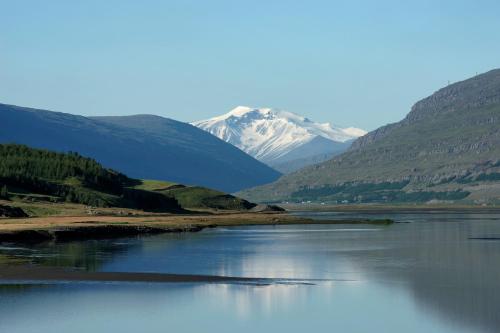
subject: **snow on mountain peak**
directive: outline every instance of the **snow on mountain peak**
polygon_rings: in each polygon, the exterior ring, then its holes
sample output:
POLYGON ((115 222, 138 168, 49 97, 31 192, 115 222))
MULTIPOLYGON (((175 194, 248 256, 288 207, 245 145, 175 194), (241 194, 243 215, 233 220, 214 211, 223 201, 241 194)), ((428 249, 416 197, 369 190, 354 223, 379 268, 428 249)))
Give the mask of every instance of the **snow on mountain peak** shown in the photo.
POLYGON ((244 106, 238 106, 229 112, 225 115, 224 116, 228 117, 232 116, 239 117, 243 116, 248 113, 254 110, 254 109, 244 106))
POLYGON ((318 137, 322 137, 337 143, 344 143, 367 133, 363 130, 350 127, 345 129, 333 126, 329 123, 316 123, 305 117, 283 110, 268 108, 254 108, 243 106, 238 106, 226 114, 209 119, 192 123, 194 125, 238 147, 258 159, 268 163, 278 159, 286 154, 318 137))

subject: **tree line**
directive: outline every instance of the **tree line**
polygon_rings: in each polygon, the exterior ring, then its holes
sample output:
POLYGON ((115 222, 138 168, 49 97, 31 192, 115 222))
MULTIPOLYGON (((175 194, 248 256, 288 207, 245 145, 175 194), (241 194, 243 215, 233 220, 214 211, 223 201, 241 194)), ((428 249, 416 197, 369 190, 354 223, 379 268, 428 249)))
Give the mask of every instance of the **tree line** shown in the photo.
POLYGON ((33 149, 24 145, 10 144, 0 145, 0 178, 20 177, 34 179, 41 179, 55 181, 63 181, 69 178, 76 178, 82 181, 86 187, 87 186, 100 190, 104 190, 110 192, 116 192, 120 190, 124 184, 133 182, 132 180, 121 173, 105 168, 93 159, 84 157, 75 152, 65 153, 59 153, 41 149, 33 149))
POLYGON ((130 178, 123 174, 104 167, 93 159, 84 157, 75 152, 59 153, 42 149, 34 149, 27 146, 15 144, 0 144, 0 198, 9 199, 9 190, 14 189, 32 193, 49 195, 68 202, 79 203, 99 207, 125 207, 152 210, 176 210, 181 208, 175 199, 158 193, 130 188, 139 181, 130 178))

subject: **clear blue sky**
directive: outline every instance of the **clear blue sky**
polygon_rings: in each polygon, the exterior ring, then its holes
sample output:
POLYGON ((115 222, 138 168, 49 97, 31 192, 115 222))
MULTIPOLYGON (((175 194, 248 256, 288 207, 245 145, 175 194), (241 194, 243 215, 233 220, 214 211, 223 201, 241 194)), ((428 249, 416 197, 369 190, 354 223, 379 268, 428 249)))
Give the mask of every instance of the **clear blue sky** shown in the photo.
POLYGON ((289 1, 185 0, 174 1, 48 0, 44 1, 0 0, 0 102, 86 115, 118 115, 144 113, 157 114, 184 121, 198 120, 221 114, 238 105, 277 107, 302 114, 314 120, 371 129, 403 118, 414 102, 447 84, 500 66, 500 4, 499 0, 411 1, 289 1))

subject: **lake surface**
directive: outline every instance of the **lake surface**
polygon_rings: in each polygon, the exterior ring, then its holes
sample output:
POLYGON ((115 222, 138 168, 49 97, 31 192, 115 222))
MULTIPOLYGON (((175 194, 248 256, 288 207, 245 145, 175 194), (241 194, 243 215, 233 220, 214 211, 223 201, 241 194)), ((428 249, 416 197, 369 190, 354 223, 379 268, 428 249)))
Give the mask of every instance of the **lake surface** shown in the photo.
POLYGON ((199 233, 175 234, 116 240, 77 242, 29 247, 6 246, 0 247, 0 255, 28 260, 37 265, 71 267, 91 271, 124 272, 149 272, 218 275, 277 279, 270 284, 158 283, 13 283, 0 285, 0 332, 231 332, 454 332, 500 332, 500 239, 500 213, 453 213, 431 212, 374 214, 342 213, 302 213, 318 219, 351 217, 392 218, 401 223, 388 226, 356 225, 257 226, 209 229, 199 233))

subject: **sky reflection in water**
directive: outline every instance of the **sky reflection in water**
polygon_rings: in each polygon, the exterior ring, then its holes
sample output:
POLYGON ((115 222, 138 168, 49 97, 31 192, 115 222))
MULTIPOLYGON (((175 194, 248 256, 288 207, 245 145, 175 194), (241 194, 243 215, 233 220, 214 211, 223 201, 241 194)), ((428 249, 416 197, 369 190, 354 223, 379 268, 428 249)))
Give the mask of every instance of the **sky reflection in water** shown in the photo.
MULTIPOLYGON (((209 230, 198 234, 171 235, 114 241, 82 242, 23 249, 2 248, 0 252, 25 256, 37 264, 81 267, 85 270, 205 274, 253 277, 303 279, 332 279, 311 285, 273 285, 269 286, 204 284, 64 284, 52 286, 3 287, 0 291, 0 332, 79 332, 136 331, 159 332, 208 332, 216 329, 222 332, 284 331, 297 332, 305 330, 355 332, 496 332, 500 324, 497 314, 500 304, 499 284, 500 278, 500 241, 473 240, 469 238, 500 236, 499 216, 494 214, 398 214, 390 217, 413 223, 388 226, 327 226, 323 225, 237 228, 209 230)), ((339 217, 331 214, 315 214, 320 218, 339 217)))

